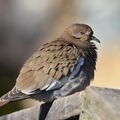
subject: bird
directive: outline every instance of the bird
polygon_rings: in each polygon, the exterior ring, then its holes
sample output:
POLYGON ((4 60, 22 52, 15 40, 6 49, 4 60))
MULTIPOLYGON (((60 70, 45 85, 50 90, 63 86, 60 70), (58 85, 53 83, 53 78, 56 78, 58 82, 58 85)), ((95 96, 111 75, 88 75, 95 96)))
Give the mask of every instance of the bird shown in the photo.
POLYGON ((38 49, 25 63, 20 71, 20 72, 16 80, 16 82, 12 90, 11 90, 0 98, 0 106, 2 106, 8 103, 8 102, 32 98, 36 100, 47 102, 51 101, 55 101, 54 100, 74 93, 86 89, 86 87, 90 85, 90 83, 94 78, 94 73, 96 68, 97 54, 97 49, 96 45, 93 41, 100 43, 100 40, 95 37, 92 29, 89 25, 85 24, 75 23, 66 28, 62 34, 59 37, 52 41, 46 43, 42 45, 38 49))

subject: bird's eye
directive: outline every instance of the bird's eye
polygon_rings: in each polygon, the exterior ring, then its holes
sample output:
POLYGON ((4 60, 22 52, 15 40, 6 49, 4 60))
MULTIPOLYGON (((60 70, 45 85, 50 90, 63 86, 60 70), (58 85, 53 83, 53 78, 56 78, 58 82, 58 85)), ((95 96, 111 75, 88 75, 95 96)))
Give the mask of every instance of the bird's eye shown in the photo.
POLYGON ((85 33, 81 31, 80 33, 83 34, 85 33))

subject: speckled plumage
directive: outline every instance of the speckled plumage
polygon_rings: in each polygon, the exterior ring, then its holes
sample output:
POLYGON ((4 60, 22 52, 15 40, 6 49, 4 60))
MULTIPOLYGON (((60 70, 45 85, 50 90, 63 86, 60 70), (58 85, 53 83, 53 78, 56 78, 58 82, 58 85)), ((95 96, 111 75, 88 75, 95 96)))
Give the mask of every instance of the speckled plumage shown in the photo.
POLYGON ((48 82, 48 84, 52 82, 54 80, 59 80, 63 75, 67 75, 71 68, 75 66, 74 65, 78 57, 79 56, 81 55, 77 48, 73 45, 68 44, 70 43, 65 43, 65 42, 61 40, 56 40, 58 41, 55 41, 48 43, 44 45, 39 49, 37 51, 26 63, 23 67, 20 73, 20 74, 17 79, 16 86, 18 89, 22 89, 24 92, 24 90, 29 92, 37 88, 38 89, 42 89, 42 87, 46 85, 48 82), (29 78, 29 82, 29 83, 26 84, 28 85, 27 87, 25 83, 28 82, 28 81, 29 78), (34 78, 34 84, 33 86, 32 82, 34 78), (27 76, 28 78, 27 80, 26 78, 27 76), (49 78, 49 82, 48 80, 49 78))
POLYGON ((0 99, 0 106, 10 101, 18 100, 27 98, 31 97, 40 100, 47 101, 51 101, 55 99, 56 98, 68 95, 73 93, 79 90, 83 90, 84 89, 90 84, 90 79, 91 81, 94 77, 94 72, 96 63, 97 55, 96 48, 95 44, 91 41, 93 38, 98 41, 99 42, 95 37, 93 37, 93 32, 91 28, 87 25, 83 24, 73 24, 65 30, 61 36, 57 39, 51 42, 49 42, 41 46, 26 62, 23 66, 18 77, 16 81, 15 87, 8 93, 2 97, 0 99))

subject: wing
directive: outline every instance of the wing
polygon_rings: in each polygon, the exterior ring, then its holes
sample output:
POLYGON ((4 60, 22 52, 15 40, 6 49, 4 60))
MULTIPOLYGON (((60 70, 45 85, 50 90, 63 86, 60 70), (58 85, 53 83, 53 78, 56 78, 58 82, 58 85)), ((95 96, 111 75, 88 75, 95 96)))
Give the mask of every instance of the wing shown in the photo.
MULTIPOLYGON (((79 61, 84 61, 81 59, 79 59, 81 55, 78 49, 72 44, 65 42, 61 40, 58 40, 45 44, 33 54, 33 56, 26 62, 21 70, 16 82, 16 88, 22 92, 28 94, 37 89, 44 90, 49 90, 58 88, 65 84, 68 81, 66 81, 69 74, 69 73, 76 74, 73 72, 73 69, 78 69, 77 67, 75 68, 77 62, 79 61)), ((79 68, 82 62, 80 62, 79 66, 78 66, 79 68)))

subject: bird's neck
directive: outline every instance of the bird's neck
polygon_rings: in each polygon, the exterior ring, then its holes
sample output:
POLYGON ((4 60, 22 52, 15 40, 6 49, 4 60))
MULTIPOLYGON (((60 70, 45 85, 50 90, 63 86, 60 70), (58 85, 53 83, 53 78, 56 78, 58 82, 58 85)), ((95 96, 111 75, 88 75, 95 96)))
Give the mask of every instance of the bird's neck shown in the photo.
POLYGON ((57 39, 64 41, 65 42, 66 42, 70 43, 76 46, 77 48, 82 49, 84 50, 88 48, 89 44, 86 40, 86 43, 85 41, 83 42, 79 40, 77 40, 74 38, 72 38, 68 36, 66 37, 63 36, 57 39))
POLYGON ((94 71, 95 69, 97 57, 97 50, 96 52, 97 48, 94 43, 90 42, 92 43, 88 46, 90 47, 86 49, 85 54, 88 64, 90 63, 93 69, 94 71))

